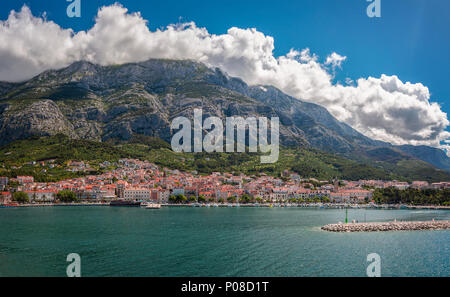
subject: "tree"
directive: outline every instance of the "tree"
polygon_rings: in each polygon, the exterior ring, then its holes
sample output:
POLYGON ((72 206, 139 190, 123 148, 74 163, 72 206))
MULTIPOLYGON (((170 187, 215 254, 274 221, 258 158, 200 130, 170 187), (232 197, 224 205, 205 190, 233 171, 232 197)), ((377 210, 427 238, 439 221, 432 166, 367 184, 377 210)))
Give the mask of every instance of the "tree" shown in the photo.
POLYGON ((27 194, 23 192, 16 192, 14 193, 13 194, 13 200, 21 204, 27 203, 29 202, 29 198, 27 194))
POLYGON ((177 197, 174 195, 170 195, 169 200, 169 202, 174 203, 178 202, 177 201, 177 197))
POLYGON ((201 202, 206 202, 206 198, 204 196, 200 195, 198 198, 198 201, 201 202))
POLYGON ((195 196, 190 196, 189 201, 190 202, 196 202, 197 200, 195 196))
POLYGON ((187 199, 185 195, 181 194, 177 194, 179 195, 176 195, 176 203, 182 204, 180 203, 186 203, 188 199, 187 199))
POLYGON ((376 189, 373 194, 373 200, 378 204, 396 204, 401 203, 405 204, 422 205, 442 205, 449 204, 450 200, 450 190, 448 189, 441 190, 429 189, 422 190, 414 189, 410 188, 405 190, 400 190, 391 186, 390 188, 380 189, 376 189))
POLYGON ((232 197, 227 198, 227 201, 231 203, 235 203, 236 201, 236 197, 232 196, 232 197))
POLYGON ((248 203, 252 202, 253 198, 247 194, 243 194, 240 200, 240 202, 244 203, 248 203))
POLYGON ((325 196, 323 197, 322 198, 322 202, 325 203, 330 203, 331 201, 329 197, 325 196))
POLYGON ((78 199, 75 193, 71 191, 65 190, 66 191, 61 191, 57 193, 57 198, 60 202, 69 203, 73 202, 78 201, 78 199))

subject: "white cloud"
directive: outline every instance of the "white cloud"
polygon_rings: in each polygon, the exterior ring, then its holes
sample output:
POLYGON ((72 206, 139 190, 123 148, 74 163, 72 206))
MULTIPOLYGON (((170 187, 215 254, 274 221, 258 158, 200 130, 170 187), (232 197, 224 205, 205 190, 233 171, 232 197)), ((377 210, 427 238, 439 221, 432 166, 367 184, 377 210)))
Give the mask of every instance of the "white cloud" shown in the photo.
POLYGON ((325 62, 325 65, 331 65, 331 66, 333 69, 338 68, 342 68, 342 64, 347 58, 346 56, 342 56, 334 52, 332 54, 328 56, 325 62))
POLYGON ((398 77, 383 75, 379 78, 360 78, 354 82, 348 78, 346 86, 333 83, 334 70, 341 67, 347 57, 332 52, 321 65, 318 56, 306 49, 299 51, 293 49, 284 56, 277 57, 273 55, 274 39, 254 29, 230 28, 226 34, 220 35, 211 34, 204 28, 199 28, 193 23, 171 25, 164 29, 150 31, 145 20, 137 13, 129 14, 126 8, 117 4, 99 9, 94 26, 89 30, 75 33, 41 17, 34 17, 28 7, 24 6, 20 12, 11 12, 7 20, 0 23, 0 80, 15 81, 25 80, 47 69, 64 67, 78 60, 85 60, 104 65, 143 61, 150 58, 191 59, 222 69, 231 75, 240 77, 250 84, 272 85, 297 98, 325 106, 336 118, 347 123, 367 136, 396 144, 428 145, 447 149, 449 145, 441 146, 441 142, 450 138, 450 133, 445 130, 450 123, 438 104, 431 102, 429 89, 421 84, 404 83, 398 77))
POLYGON ((80 55, 72 55, 76 51, 71 50, 75 45, 75 41, 72 37, 73 33, 72 30, 63 30, 57 24, 47 21, 43 18, 37 18, 32 16, 29 8, 24 6, 20 12, 11 12, 7 21, 0 22, 0 80, 17 81, 26 79, 41 72, 49 68, 57 68, 68 64, 70 60, 80 59, 80 55))

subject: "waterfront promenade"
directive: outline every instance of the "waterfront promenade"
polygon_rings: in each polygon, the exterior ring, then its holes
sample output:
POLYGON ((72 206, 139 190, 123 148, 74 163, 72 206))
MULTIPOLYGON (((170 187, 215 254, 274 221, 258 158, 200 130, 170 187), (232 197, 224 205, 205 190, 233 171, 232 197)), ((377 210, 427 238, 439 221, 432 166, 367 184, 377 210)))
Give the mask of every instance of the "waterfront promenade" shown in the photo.
MULTIPOLYGON (((220 208, 229 207, 251 207, 274 208, 282 207, 283 208, 293 208, 297 207, 302 208, 315 208, 338 209, 343 209, 347 208, 352 209, 407 209, 414 210, 412 209, 431 210, 450 210, 450 206, 426 206, 404 205, 399 204, 391 205, 361 204, 353 204, 331 203, 324 204, 322 203, 302 203, 298 204, 292 203, 283 203, 279 204, 275 203, 267 203, 255 204, 251 203, 247 204, 239 203, 206 203, 202 204, 198 203, 182 204, 159 203, 163 207, 222 207, 220 208)), ((109 202, 76 202, 72 203, 42 203, 10 205, 10 207, 40 207, 75 206, 109 206, 109 202)))
POLYGON ((70 206, 74 207, 91 206, 109 206, 109 203, 93 202, 83 202, 81 203, 43 203, 37 204, 20 204, 13 207, 36 207, 34 208, 41 207, 57 207, 70 206))

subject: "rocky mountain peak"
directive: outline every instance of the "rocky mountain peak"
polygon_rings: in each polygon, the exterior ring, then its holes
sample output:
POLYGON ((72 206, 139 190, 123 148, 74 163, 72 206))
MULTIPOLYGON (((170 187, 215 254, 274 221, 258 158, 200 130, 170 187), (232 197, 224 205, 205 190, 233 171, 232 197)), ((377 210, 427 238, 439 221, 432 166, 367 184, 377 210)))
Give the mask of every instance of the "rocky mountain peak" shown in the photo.
POLYGON ((100 140, 117 139, 129 139, 134 135, 156 136, 170 142, 170 120, 177 116, 191 114, 194 108, 203 108, 205 116, 279 116, 281 123, 281 140, 284 145, 300 145, 340 154, 350 158, 374 158, 366 152, 375 147, 384 147, 405 151, 409 155, 417 157, 443 169, 450 170, 446 157, 426 158, 421 150, 403 147, 395 148, 389 144, 372 140, 334 118, 324 107, 294 98, 271 86, 249 86, 241 79, 229 76, 219 68, 212 69, 201 63, 188 60, 173 60, 151 59, 143 62, 109 66, 96 65, 86 61, 76 62, 63 69, 47 71, 22 84, 0 83, 0 103, 6 108, 0 108, 0 135, 2 144, 33 135, 50 135, 61 132, 75 138, 100 140))

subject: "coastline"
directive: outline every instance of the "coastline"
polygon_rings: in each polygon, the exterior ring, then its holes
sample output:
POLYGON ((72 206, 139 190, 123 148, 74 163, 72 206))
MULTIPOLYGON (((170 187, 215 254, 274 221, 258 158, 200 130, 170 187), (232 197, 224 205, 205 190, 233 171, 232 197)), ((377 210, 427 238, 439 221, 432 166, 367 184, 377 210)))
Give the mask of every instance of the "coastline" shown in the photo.
MULTIPOLYGON (((235 208, 239 207, 250 208, 309 208, 332 209, 346 209, 344 208, 352 209, 405 209, 412 210, 416 209, 425 210, 450 210, 450 206, 428 206, 402 205, 398 204, 394 205, 356 204, 317 204, 313 203, 309 204, 271 204, 267 203, 263 204, 189 204, 172 204, 162 203, 161 207, 174 207, 197 208, 199 207, 204 208, 235 208)), ((79 203, 55 203, 33 204, 5 205, 0 205, 0 208, 24 208, 28 207, 32 208, 47 207, 76 207, 103 206, 101 207, 110 206, 109 203, 95 202, 83 202, 79 203)))

